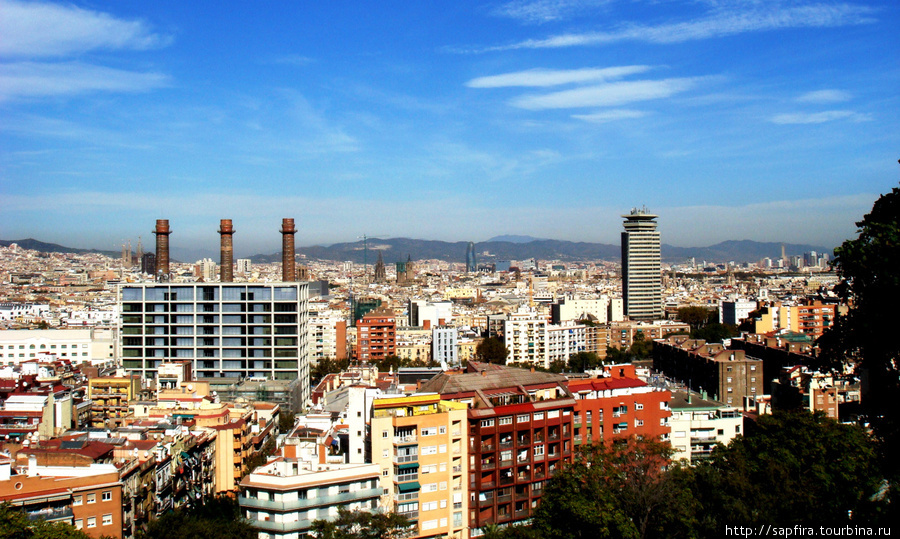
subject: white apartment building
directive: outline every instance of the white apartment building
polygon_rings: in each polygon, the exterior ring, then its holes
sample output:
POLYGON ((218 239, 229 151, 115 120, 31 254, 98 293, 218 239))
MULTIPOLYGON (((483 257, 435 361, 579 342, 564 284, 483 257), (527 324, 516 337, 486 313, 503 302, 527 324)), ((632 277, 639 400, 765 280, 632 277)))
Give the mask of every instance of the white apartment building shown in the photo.
POLYGON ((452 302, 448 301, 442 302, 430 302, 426 300, 409 300, 408 306, 409 320, 409 325, 417 327, 435 327, 441 325, 451 324, 452 319, 452 302))
POLYGON ((443 366, 452 367, 458 366, 460 362, 458 354, 458 333, 457 328, 441 326, 433 328, 432 341, 432 360, 443 366))
POLYGON ((115 361, 118 357, 117 350, 118 332, 114 329, 101 329, 88 327, 83 329, 31 330, 0 330, 0 365, 13 365, 37 359, 67 359, 73 362, 95 364, 115 361))
MULTIPOLYGON (((338 325, 345 322, 343 315, 336 311, 326 310, 321 310, 314 314, 310 314, 307 324, 308 332, 308 345, 310 361, 314 364, 325 358, 336 358, 338 354, 338 325)), ((345 330, 342 337, 347 338, 345 330)), ((343 343, 345 348, 347 343, 343 343)))
POLYGON ((291 458, 280 457, 276 460, 260 467, 241 480, 239 502, 243 515, 258 532, 259 539, 299 539, 307 536, 314 521, 319 520, 334 520, 338 514, 338 509, 373 511, 378 509, 381 492, 379 485, 380 467, 376 464, 343 464, 319 463, 291 458))
POLYGON ((550 364, 556 361, 568 362, 569 357, 573 354, 587 350, 587 327, 571 321, 567 321, 560 325, 549 325, 547 328, 547 342, 548 360, 550 364))
POLYGON ((709 456, 717 443, 727 444, 736 436, 743 433, 743 416, 739 408, 704 399, 696 392, 673 391, 669 405, 672 411, 669 423, 671 430, 670 442, 675 452, 672 457, 673 460, 685 459, 692 463, 709 456))
POLYGON ((511 313, 503 323, 503 332, 505 345, 509 351, 506 362, 507 365, 529 366, 533 365, 549 369, 548 339, 547 335, 548 323, 547 319, 524 307, 516 313, 511 313))
POLYGON ((566 297, 555 304, 551 305, 552 322, 556 324, 565 321, 575 321, 593 318, 593 321, 603 324, 607 323, 610 300, 606 295, 593 299, 578 299, 570 297, 566 297))
POLYGON ((30 323, 40 319, 45 319, 50 316, 51 310, 49 304, 13 303, 0 303, 0 321, 16 321, 24 323, 30 323))

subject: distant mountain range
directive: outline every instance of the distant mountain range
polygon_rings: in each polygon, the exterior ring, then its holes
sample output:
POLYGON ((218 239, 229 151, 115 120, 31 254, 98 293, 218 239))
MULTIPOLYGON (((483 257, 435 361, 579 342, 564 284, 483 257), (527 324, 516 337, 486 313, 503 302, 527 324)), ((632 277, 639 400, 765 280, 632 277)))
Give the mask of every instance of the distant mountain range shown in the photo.
MULTIPOLYGON (((340 243, 326 246, 297 247, 297 253, 311 260, 351 261, 358 263, 374 264, 380 252, 386 265, 407 260, 408 256, 415 260, 433 259, 464 262, 468 242, 450 242, 401 238, 382 239, 368 238, 367 242, 340 243)), ((620 245, 540 239, 523 236, 499 236, 488 241, 475 243, 478 263, 500 260, 523 260, 531 258, 571 262, 593 260, 617 261, 621 258, 620 245)), ((759 242, 748 240, 730 240, 707 247, 677 247, 663 244, 660 252, 666 262, 679 262, 694 258, 698 264, 702 262, 755 262, 767 257, 780 258, 782 244, 774 242, 759 242)), ((43 252, 80 253, 95 252, 118 258, 121 252, 69 248, 32 239, 11 241, 0 240, 0 245, 7 246, 13 242, 24 248, 43 252)), ((820 246, 797 244, 784 244, 787 256, 799 255, 809 251, 832 254, 832 249, 820 246)), ((254 263, 281 262, 281 253, 271 254, 260 254, 250 257, 254 263)), ((192 260, 189 256, 181 259, 192 260)))

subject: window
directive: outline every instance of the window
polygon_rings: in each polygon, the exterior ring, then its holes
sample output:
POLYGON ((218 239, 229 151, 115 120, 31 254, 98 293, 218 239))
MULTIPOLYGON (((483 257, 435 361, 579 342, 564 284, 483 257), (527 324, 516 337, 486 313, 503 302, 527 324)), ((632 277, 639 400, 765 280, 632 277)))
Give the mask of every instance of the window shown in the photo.
POLYGON ((440 490, 447 490, 447 485, 449 484, 445 481, 441 481, 443 482, 440 482, 440 487, 439 485, 440 490))
POLYGON ((437 483, 428 483, 430 484, 425 484, 421 486, 421 491, 427 493, 431 492, 435 492, 439 489, 437 483))
POLYGON ((507 417, 503 417, 499 418, 499 425, 508 425, 512 424, 512 416, 505 416, 507 417))
POLYGON ((382 436, 384 438, 388 438, 388 431, 384 430, 386 431, 383 431, 382 436))
POLYGON ((421 431, 421 436, 432 436, 437 434, 437 428, 435 427, 430 427, 426 428, 422 428, 421 431))
POLYGON ((538 412, 534 413, 534 420, 536 421, 543 420, 544 418, 544 413, 542 412, 538 412))
POLYGON ((83 528, 83 520, 81 519, 76 519, 74 522, 74 524, 75 528, 80 530, 81 529, 83 528))
POLYGON ((439 426, 439 434, 443 434, 442 435, 447 433, 447 427, 445 426, 439 426))
POLYGON ((112 525, 113 521, 112 514, 106 514, 102 516, 102 524, 103 526, 107 526, 112 525))
POLYGON ((96 526, 96 517, 91 517, 87 518, 87 528, 95 528, 96 526))
POLYGON ((437 446, 424 446, 423 445, 421 454, 424 455, 432 455, 437 454, 437 446))
POLYGON ((102 498, 101 496, 102 501, 111 501, 112 499, 112 492, 110 491, 103 491, 102 494, 102 498))
POLYGON ((517 422, 519 423, 528 422, 529 420, 529 415, 527 414, 521 414, 517 416, 517 422))
POLYGON ((78 495, 73 497, 73 506, 78 506, 82 505, 82 496, 78 495))
POLYGON ((643 410, 644 406, 643 403, 635 403, 635 409, 638 410, 643 410))
POLYGON ((388 469, 384 469, 382 472, 382 475, 385 477, 389 476, 389 471, 388 469))
POLYGON ((90 504, 96 502, 96 495, 93 493, 86 495, 86 503, 90 504))
POLYGON ((481 427, 484 428, 493 427, 494 425, 494 419, 484 419, 482 420, 481 421, 481 427))
POLYGON ((435 501, 431 502, 427 502, 422 504, 422 511, 430 511, 437 510, 438 508, 438 503, 435 501))

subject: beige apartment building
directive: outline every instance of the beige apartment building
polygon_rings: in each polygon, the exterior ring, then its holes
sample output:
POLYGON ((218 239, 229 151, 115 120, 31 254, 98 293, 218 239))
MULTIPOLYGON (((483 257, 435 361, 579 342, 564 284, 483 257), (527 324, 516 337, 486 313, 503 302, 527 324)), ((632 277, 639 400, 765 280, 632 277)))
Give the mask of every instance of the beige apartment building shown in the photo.
POLYGON ((415 523, 415 531, 411 538, 446 537, 461 539, 468 537, 464 505, 467 501, 466 463, 468 458, 466 440, 467 404, 441 400, 438 394, 419 394, 402 397, 376 399, 373 403, 371 427, 372 459, 381 469, 382 505, 405 516, 415 523))

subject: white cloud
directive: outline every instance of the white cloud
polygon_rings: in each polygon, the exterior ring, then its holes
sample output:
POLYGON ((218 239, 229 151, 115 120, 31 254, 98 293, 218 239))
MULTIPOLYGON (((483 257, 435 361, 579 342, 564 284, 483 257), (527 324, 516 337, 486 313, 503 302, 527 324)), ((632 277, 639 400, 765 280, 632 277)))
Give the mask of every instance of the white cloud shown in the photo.
POLYGON ((474 88, 523 87, 546 87, 574 83, 591 82, 617 79, 626 76, 645 72, 649 70, 651 66, 635 65, 603 68, 588 68, 567 70, 535 69, 476 78, 467 82, 466 86, 474 88))
POLYGON ((15 0, 0 0, 0 50, 0 56, 13 57, 59 57, 99 49, 129 49, 144 50, 168 44, 169 38, 153 33, 145 22, 139 21, 129 21, 115 18, 109 14, 80 8, 72 5, 62 5, 39 2, 22 2, 15 0))
POLYGON ((803 112, 778 114, 769 119, 771 122, 777 124, 816 124, 839 120, 847 120, 855 122, 871 121, 873 119, 870 115, 847 110, 833 110, 811 113, 803 112))
POLYGON ((690 21, 652 26, 629 24, 610 31, 562 34, 542 39, 531 39, 508 45, 488 48, 488 50, 534 49, 597 45, 627 41, 639 41, 661 44, 666 44, 721 37, 743 33, 790 28, 833 27, 869 23, 874 21, 872 8, 847 4, 821 4, 799 5, 781 8, 767 4, 755 10, 720 10, 705 18, 690 21))
POLYGON ((700 78, 675 78, 671 79, 635 81, 623 81, 585 87, 539 95, 525 95, 515 99, 510 103, 516 107, 533 110, 592 107, 617 106, 629 103, 669 97, 673 95, 687 90, 695 86, 700 78))
POLYGON ((618 120, 640 118, 649 114, 645 111, 627 109, 614 109, 588 114, 576 114, 571 117, 594 123, 604 123, 618 120))
POLYGON ((19 97, 39 97, 69 95, 74 95, 97 91, 130 92, 141 92, 169 85, 169 79, 165 74, 133 72, 76 62, 54 63, 16 62, 0 65, 0 100, 19 97))
POLYGON ((842 102, 850 100, 852 96, 847 92, 839 90, 829 89, 808 92, 798 97, 795 101, 806 103, 814 103, 818 104, 842 102))
POLYGON ((518 20, 525 23, 543 23, 562 20, 576 13, 613 2, 611 0, 515 0, 506 3, 496 9, 493 14, 518 20))

